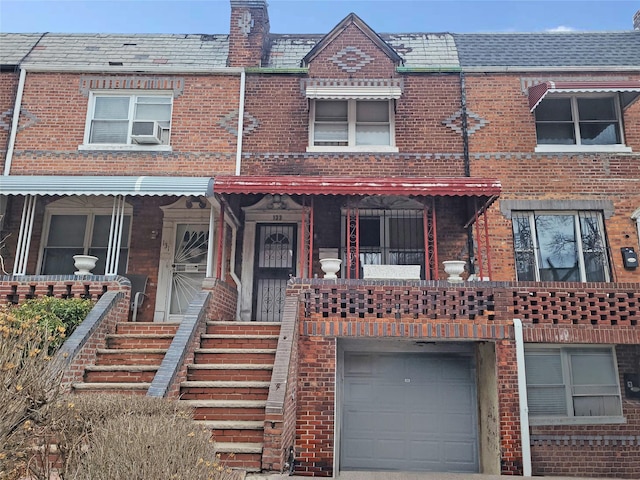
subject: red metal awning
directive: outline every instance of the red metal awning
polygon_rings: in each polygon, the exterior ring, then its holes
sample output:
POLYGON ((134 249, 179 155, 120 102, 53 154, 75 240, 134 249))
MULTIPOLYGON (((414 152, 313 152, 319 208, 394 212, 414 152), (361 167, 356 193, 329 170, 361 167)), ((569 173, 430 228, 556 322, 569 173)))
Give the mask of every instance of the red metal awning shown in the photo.
POLYGON ((501 191, 501 184, 497 179, 462 177, 337 177, 315 176, 292 176, 216 176, 212 186, 215 193, 238 194, 262 193, 279 194, 324 195, 398 195, 433 196, 498 197, 501 191))
POLYGON ((534 110, 547 94, 558 93, 622 93, 622 107, 625 108, 631 104, 640 94, 640 81, 622 81, 582 82, 578 81, 566 82, 558 82, 548 81, 533 86, 529 88, 529 101, 530 111, 534 110))

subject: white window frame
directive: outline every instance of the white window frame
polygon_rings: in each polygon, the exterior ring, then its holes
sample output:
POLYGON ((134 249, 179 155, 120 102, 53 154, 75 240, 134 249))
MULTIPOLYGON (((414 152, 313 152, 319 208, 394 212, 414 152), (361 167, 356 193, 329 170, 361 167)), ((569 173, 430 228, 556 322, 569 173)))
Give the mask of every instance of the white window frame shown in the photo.
POLYGON ((325 99, 317 98, 319 99, 310 99, 309 114, 309 142, 306 151, 309 152, 387 152, 396 153, 399 151, 395 144, 395 122, 394 99, 388 99, 347 98, 325 99), (314 145, 315 129, 315 123, 316 101, 348 101, 348 146, 331 146, 327 145, 319 146, 314 145), (365 101, 388 102, 389 116, 389 145, 356 145, 356 104, 361 101, 365 101))
MULTIPOLYGON (((582 241, 580 225, 580 213, 589 213, 597 215, 600 232, 605 255, 606 263, 604 270, 605 282, 611 281, 610 275, 611 261, 606 241, 604 221, 602 213, 598 211, 584 210, 553 210, 549 211, 539 210, 528 210, 524 211, 512 211, 512 223, 514 218, 528 217, 530 230, 531 230, 533 254, 535 265, 535 281, 540 281, 540 264, 538 238, 535 220, 536 216, 573 216, 574 220, 574 233, 578 232, 577 241, 577 257, 581 283, 586 281, 586 277, 584 253, 582 241)), ((519 253, 516 249, 514 239, 514 254, 519 253)), ((518 273, 517 264, 516 265, 516 277, 518 273)))
MULTIPOLYGON (((566 94, 554 94, 541 101, 544 102, 550 100, 564 99, 569 98, 571 101, 571 113, 576 143, 572 145, 552 144, 543 144, 537 143, 535 152, 619 152, 632 152, 632 148, 625 145, 624 131, 622 119, 622 110, 620 104, 619 95, 587 94, 572 95, 566 94), (621 143, 608 145, 582 145, 581 140, 579 123, 578 100, 584 98, 613 98, 620 136, 621 143)), ((534 111, 534 119, 536 126, 536 138, 538 121, 535 117, 534 111)), ((549 123, 555 123, 550 120, 549 123)))
POLYGON ((85 125, 83 144, 78 146, 78 150, 86 150, 90 151, 101 150, 115 150, 173 151, 170 143, 171 131, 173 120, 173 93, 168 91, 111 90, 96 90, 90 92, 85 125), (133 143, 131 139, 132 126, 135 113, 136 97, 150 97, 153 96, 171 98, 171 119, 169 128, 167 129, 167 143, 150 145, 133 143), (96 98, 108 96, 117 97, 130 97, 128 120, 129 124, 126 144, 98 144, 90 143, 90 137, 92 124, 95 108, 96 98))
MULTIPOLYGON (((543 355, 557 352, 561 357, 562 379, 565 390, 566 405, 567 409, 566 415, 534 415, 529 413, 529 425, 560 425, 619 424, 626 423, 623 407, 617 359, 614 345, 569 345, 547 344, 525 344, 525 357, 538 354, 543 355), (575 416, 572 398, 582 396, 574 391, 571 367, 571 356, 590 350, 608 351, 611 356, 615 374, 610 387, 616 388, 617 394, 600 394, 607 396, 616 397, 618 402, 620 415, 594 416, 575 416)), ((530 387, 529 375, 527 375, 527 393, 530 387)), ((598 394, 594 392, 583 394, 589 396, 598 394)), ((583 390, 589 387, 581 386, 583 390)), ((531 406, 528 400, 529 412, 531 406)), ((544 384, 537 384, 538 388, 544 384)), ((594 388, 600 387, 597 384, 594 388)))
MULTIPOLYGON (((79 215, 87 217, 83 242, 83 254, 87 254, 91 246, 91 238, 93 231, 95 216, 112 216, 113 212, 113 208, 104 206, 94 208, 90 207, 74 207, 54 204, 46 207, 42 236, 37 265, 37 272, 41 272, 44 267, 44 257, 47 246, 52 217, 58 215, 79 215)), ((124 239, 121 248, 125 248, 127 252, 127 257, 124 263, 124 272, 119 272, 119 274, 123 274, 127 271, 133 227, 133 208, 127 203, 124 213, 124 217, 130 217, 128 238, 124 239)), ((66 203, 67 199, 62 199, 57 202, 66 203)))

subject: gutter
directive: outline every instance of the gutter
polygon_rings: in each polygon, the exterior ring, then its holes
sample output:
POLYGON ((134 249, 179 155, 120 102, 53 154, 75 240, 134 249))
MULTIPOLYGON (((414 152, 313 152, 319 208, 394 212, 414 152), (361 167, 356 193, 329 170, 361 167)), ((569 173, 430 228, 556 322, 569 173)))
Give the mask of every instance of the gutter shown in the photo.
POLYGON ((46 72, 57 73, 128 73, 132 74, 139 73, 185 74, 199 74, 218 75, 240 74, 244 71, 243 68, 235 67, 216 67, 210 68, 182 66, 183 67, 162 65, 158 66, 134 65, 67 65, 61 64, 51 65, 27 64, 20 67, 30 72, 35 72, 42 73, 46 72))
POLYGON ((530 436, 529 425, 529 414, 527 398, 525 365, 524 346, 522 323, 520 319, 513 319, 514 329, 514 333, 516 348, 516 359, 518 384, 519 406, 520 425, 522 450, 523 476, 531 476, 532 472, 531 461, 530 436))
POLYGON ((466 66, 461 69, 470 73, 499 73, 538 72, 542 73, 555 72, 563 72, 567 73, 578 72, 606 72, 608 73, 625 71, 630 72, 636 72, 640 71, 640 66, 561 66, 536 66, 532 67, 522 66, 466 66))
POLYGON ((3 176, 8 176, 10 172, 13 154, 17 133, 19 122, 21 106, 26 76, 26 70, 21 67, 17 92, 13 111, 11 128, 5 161, 3 176))
POLYGON ((396 67, 396 72, 399 73, 457 73, 462 71, 462 67, 454 66, 438 66, 434 67, 396 67))

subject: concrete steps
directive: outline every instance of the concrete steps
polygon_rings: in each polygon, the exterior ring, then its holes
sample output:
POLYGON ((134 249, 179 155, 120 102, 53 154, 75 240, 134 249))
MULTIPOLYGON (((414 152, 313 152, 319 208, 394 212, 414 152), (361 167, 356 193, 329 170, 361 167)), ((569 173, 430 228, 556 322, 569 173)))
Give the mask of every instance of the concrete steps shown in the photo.
POLYGON ((194 364, 188 366, 186 381, 181 384, 181 400, 194 408, 194 419, 210 428, 223 463, 233 468, 240 468, 250 471, 261 471, 265 409, 280 328, 280 324, 253 322, 208 322, 206 332, 202 335, 200 347, 195 352, 194 364))

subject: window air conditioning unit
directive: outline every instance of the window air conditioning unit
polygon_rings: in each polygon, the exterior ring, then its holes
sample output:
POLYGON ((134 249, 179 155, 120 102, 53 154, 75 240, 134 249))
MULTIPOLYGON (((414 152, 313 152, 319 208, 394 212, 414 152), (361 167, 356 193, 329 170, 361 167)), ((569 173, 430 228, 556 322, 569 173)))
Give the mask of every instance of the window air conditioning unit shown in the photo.
POLYGON ((133 142, 139 144, 162 144, 162 128, 157 121, 134 121, 132 128, 132 135, 131 137, 133 142))

